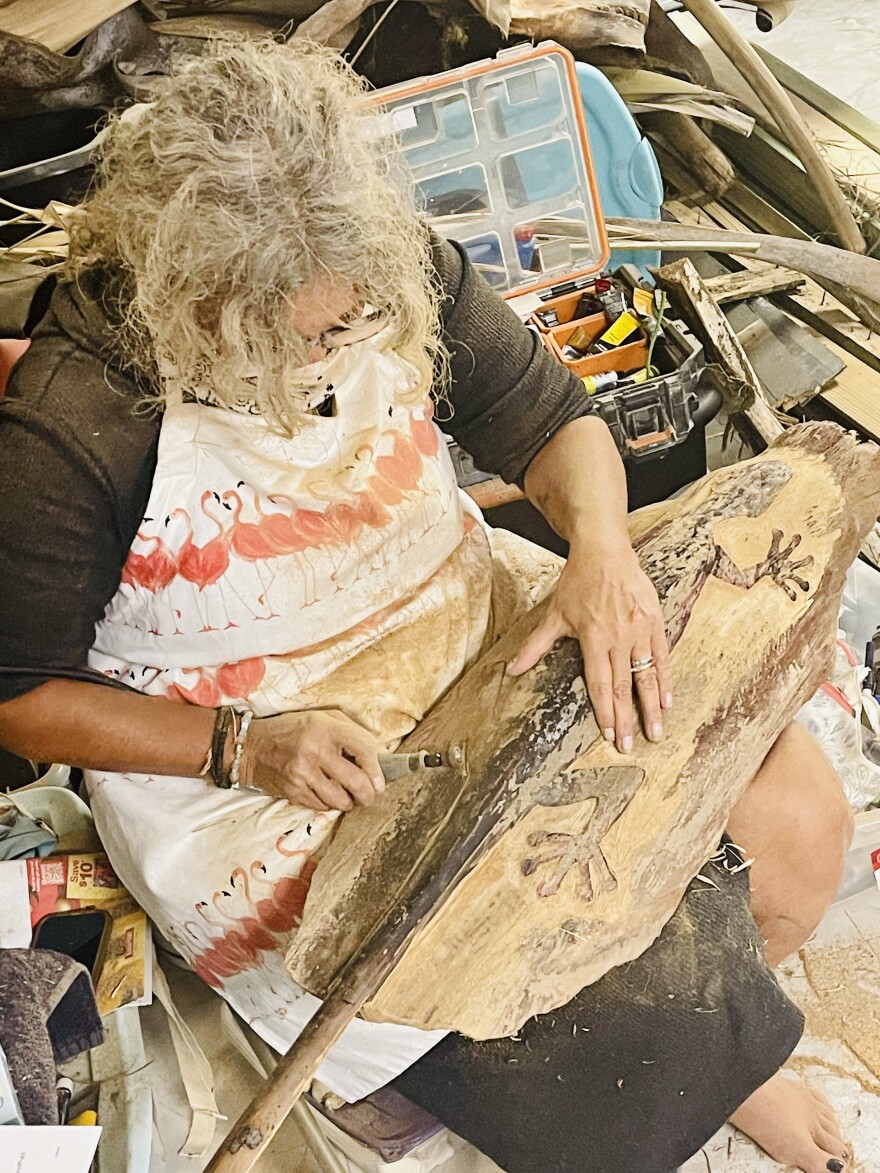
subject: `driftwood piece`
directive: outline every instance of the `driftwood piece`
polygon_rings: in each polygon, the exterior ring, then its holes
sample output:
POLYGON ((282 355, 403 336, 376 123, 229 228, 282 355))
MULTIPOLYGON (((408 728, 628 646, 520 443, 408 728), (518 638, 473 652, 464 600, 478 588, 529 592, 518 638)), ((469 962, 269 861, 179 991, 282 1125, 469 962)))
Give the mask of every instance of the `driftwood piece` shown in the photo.
POLYGON ((804 276, 796 271, 773 265, 761 264, 752 269, 747 269, 737 272, 727 272, 705 279, 705 285, 719 306, 727 305, 752 298, 785 292, 789 292, 802 288, 805 282, 804 276))
MULTIPOLYGON (((159 38, 142 18, 136 5, 130 5, 94 29, 74 55, 59 54, 34 41, 0 30, 0 118, 9 118, 68 108, 108 107, 126 96, 140 95, 145 89, 140 79, 147 75, 166 75, 172 71, 181 50, 175 37, 159 38)), ((196 55, 200 50, 196 41, 183 48, 185 54, 196 55)))
POLYGON ((681 0, 684 6, 702 26, 751 86, 770 113, 800 160, 827 209, 841 245, 852 252, 865 252, 865 243, 841 189, 789 96, 759 55, 713 0, 681 0))
POLYGON ((725 194, 735 180, 735 171, 729 159, 691 117, 673 111, 667 112, 654 111, 640 114, 639 121, 652 136, 659 135, 686 174, 690 174, 696 183, 690 183, 690 189, 682 192, 683 197, 694 199, 702 192, 710 200, 716 200, 725 194))
POLYGON ((536 42, 547 39, 555 40, 576 53, 610 46, 643 52, 651 0, 615 0, 614 4, 605 0, 511 0, 510 32, 512 36, 524 36, 536 42))
POLYGON ((710 87, 715 83, 712 72, 702 52, 681 30, 656 0, 651 0, 648 25, 645 37, 646 65, 652 68, 660 68, 666 72, 681 76, 699 85, 710 87))
POLYGON ((406 743, 406 748, 462 746, 464 770, 395 784, 378 804, 348 813, 315 874, 303 921, 287 961, 296 978, 321 997, 367 937, 407 921, 416 891, 443 905, 417 933, 397 966, 363 1011, 368 1018, 455 1029, 478 1039, 512 1034, 529 1016, 561 1005, 614 966, 638 956, 658 935, 691 878, 714 850, 731 808, 788 720, 815 688, 827 669, 844 575, 880 506, 880 449, 862 444, 832 424, 795 427, 758 459, 714 474, 643 523, 633 518, 640 560, 659 589, 678 687, 666 741, 656 745, 640 739, 627 759, 599 737, 585 691, 577 645, 565 640, 532 672, 517 680, 505 675, 505 664, 543 612, 537 607, 455 685, 406 743))
POLYGON ((729 381, 727 388, 722 387, 726 407, 733 423, 753 449, 758 450, 771 444, 781 432, 781 424, 767 401, 761 384, 734 330, 714 299, 691 261, 684 259, 656 271, 657 281, 670 295, 677 311, 691 327, 704 346, 709 360, 721 367, 729 381), (742 390, 749 394, 743 399, 742 390))
MULTIPOLYGON (((823 285, 828 281, 848 287, 870 301, 880 302, 880 260, 847 252, 832 246, 758 233, 736 232, 701 227, 697 230, 676 224, 624 218, 609 218, 607 222, 614 247, 629 247, 621 242, 631 237, 659 243, 668 248, 683 241, 700 240, 703 251, 737 255, 741 253, 772 263, 791 268, 810 276, 823 285)), ((565 221, 565 231, 572 235, 575 230, 571 222, 565 221)), ((535 228, 543 231, 543 225, 551 226, 553 221, 539 221, 535 228)))

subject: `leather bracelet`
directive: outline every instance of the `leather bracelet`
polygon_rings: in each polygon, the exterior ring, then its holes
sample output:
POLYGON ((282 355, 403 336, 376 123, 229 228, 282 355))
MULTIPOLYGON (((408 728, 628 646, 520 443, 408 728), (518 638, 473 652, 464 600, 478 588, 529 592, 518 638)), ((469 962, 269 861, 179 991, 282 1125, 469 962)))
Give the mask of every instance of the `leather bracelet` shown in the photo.
POLYGON ((229 729, 233 721, 233 709, 229 706, 224 706, 217 710, 212 740, 210 774, 215 785, 220 788, 230 789, 232 782, 224 767, 225 750, 229 729))

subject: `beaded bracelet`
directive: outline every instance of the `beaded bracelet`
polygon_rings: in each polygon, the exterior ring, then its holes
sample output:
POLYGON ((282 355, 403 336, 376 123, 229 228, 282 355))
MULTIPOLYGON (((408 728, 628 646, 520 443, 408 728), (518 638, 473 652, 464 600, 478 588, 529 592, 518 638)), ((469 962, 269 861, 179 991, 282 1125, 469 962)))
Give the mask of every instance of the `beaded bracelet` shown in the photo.
POLYGON ((253 716, 252 711, 245 711, 241 716, 241 725, 235 732, 233 761, 229 774, 229 787, 239 789, 239 772, 245 743, 253 716))

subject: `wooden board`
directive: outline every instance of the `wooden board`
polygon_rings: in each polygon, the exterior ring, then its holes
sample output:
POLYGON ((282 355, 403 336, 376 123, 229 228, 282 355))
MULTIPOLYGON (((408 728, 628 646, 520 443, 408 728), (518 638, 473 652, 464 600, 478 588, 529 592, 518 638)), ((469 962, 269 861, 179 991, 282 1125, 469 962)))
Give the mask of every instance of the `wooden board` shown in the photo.
POLYGON ((827 423, 792 428, 775 446, 751 462, 721 470, 642 520, 635 514, 632 531, 641 561, 658 588, 671 644, 677 692, 664 743, 638 740, 633 754, 624 758, 599 737, 586 694, 577 645, 566 639, 526 677, 508 678, 504 666, 543 612, 541 606, 528 615, 457 683, 404 745, 462 749, 464 765, 395 783, 378 804, 348 813, 316 871, 304 918, 287 960, 294 977, 322 998, 351 956, 388 923, 404 925, 416 891, 423 905, 440 909, 422 921, 401 960, 363 1013, 371 1019, 454 1029, 477 1039, 510 1035, 529 1017, 563 1004, 614 966, 635 958, 655 940, 694 875, 714 850, 732 807, 780 732, 827 672, 844 575, 880 508, 880 452, 827 423))
POLYGON ((783 292, 788 292, 801 288, 806 280, 803 275, 791 270, 756 261, 753 269, 744 269, 738 272, 725 271, 717 276, 706 279, 705 283, 718 305, 724 306, 752 298, 783 292))
POLYGON ((880 373, 855 359, 840 347, 826 341, 827 346, 847 364, 846 368, 819 397, 849 422, 860 429, 865 435, 875 440, 880 440, 880 373))
POLYGON ((0 31, 11 33, 37 42, 56 52, 63 53, 109 18, 131 5, 134 0, 47 0, 36 3, 32 0, 6 0, 0 7, 0 31))

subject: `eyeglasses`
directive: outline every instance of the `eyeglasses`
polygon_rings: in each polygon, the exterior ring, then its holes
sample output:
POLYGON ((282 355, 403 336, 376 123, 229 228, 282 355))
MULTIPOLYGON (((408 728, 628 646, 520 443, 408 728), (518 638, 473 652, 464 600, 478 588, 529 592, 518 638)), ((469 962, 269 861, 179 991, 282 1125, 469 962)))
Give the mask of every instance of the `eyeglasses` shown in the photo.
POLYGON ((329 352, 357 343, 377 334, 384 328, 385 323, 380 311, 364 311, 350 322, 330 327, 317 336, 306 340, 309 347, 314 349, 319 348, 329 352))

